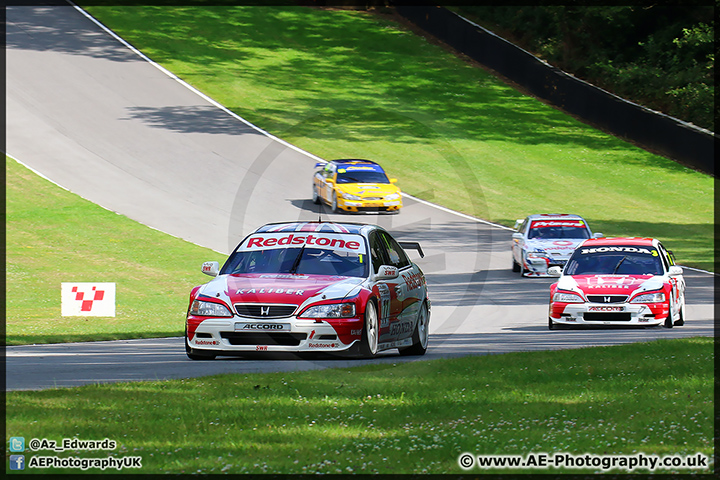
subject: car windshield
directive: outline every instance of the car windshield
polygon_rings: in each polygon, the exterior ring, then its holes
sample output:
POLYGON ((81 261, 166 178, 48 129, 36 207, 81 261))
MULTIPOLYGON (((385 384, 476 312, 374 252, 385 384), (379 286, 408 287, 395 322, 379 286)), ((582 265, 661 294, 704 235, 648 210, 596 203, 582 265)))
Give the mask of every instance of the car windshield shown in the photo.
POLYGON ((562 239, 566 238, 581 239, 586 239, 590 238, 590 234, 585 223, 581 221, 536 221, 531 224, 528 234, 528 239, 562 239))
POLYGON ((568 263, 565 271, 565 275, 609 275, 613 274, 624 275, 663 275, 663 268, 657 250, 651 247, 621 246, 611 246, 613 247, 581 248, 576 250, 568 263))
POLYGON ((220 274, 293 274, 367 277, 367 258, 364 239, 356 235, 325 235, 293 233, 294 234, 262 234, 249 236, 229 258, 221 270, 220 274))
POLYGON ((338 184, 354 183, 381 183, 385 184, 390 183, 386 174, 378 167, 367 166, 369 167, 360 167, 338 168, 337 181, 338 184))

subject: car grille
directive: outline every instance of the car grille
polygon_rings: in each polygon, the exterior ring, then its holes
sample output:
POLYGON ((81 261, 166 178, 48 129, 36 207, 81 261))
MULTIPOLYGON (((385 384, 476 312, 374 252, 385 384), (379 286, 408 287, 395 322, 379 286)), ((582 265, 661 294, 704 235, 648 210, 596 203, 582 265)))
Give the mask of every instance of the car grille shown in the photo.
POLYGON ((361 197, 366 201, 376 201, 383 200, 383 197, 361 197))
POLYGON ((231 345, 269 345, 292 346, 297 346, 308 337, 306 333, 274 332, 220 332, 221 337, 227 339, 231 345))
POLYGON ((357 207, 357 210, 361 212, 377 212, 386 211, 390 209, 387 207, 357 207))
POLYGON ((597 303, 622 303, 626 302, 628 297, 625 295, 588 295, 587 297, 590 302, 597 303))
POLYGON ((585 312, 583 316, 584 320, 589 321, 631 321, 631 313, 625 312, 620 313, 606 312, 585 312))
POLYGON ((235 309, 238 315, 243 317, 258 318, 268 318, 266 319, 288 317, 292 315, 297 307, 294 305, 270 304, 260 304, 255 303, 251 304, 235 304, 235 309))

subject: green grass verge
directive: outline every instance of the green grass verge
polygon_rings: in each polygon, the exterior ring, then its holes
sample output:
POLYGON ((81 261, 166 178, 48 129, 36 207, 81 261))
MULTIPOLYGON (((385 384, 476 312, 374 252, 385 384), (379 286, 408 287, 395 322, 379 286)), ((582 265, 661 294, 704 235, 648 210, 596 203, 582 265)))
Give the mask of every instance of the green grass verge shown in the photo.
POLYGON ((713 270, 713 178, 654 155, 592 128, 532 98, 524 96, 481 69, 472 66, 383 17, 366 12, 311 9, 304 7, 212 7, 90 6, 88 11, 154 60, 249 121, 298 146, 324 158, 357 157, 379 160, 406 192, 474 216, 507 225, 533 212, 574 213, 583 215, 595 230, 613 236, 650 236, 662 239, 682 264, 713 270))
POLYGON ((6 157, 6 341, 8 345, 133 338, 146 338, 182 335, 190 289, 209 279, 199 271, 203 261, 223 258, 220 254, 149 228, 81 198, 41 178, 13 160, 6 157), (115 317, 62 317, 60 305, 61 282, 113 282, 117 284, 115 317))
MULTIPOLYGON (((11 436, 57 440, 75 437, 82 440, 109 438, 119 443, 111 452, 37 452, 62 457, 142 456, 143 473, 463 473, 456 461, 463 451, 479 455, 526 455, 530 453, 617 455, 625 454, 688 455, 713 453, 713 338, 693 338, 571 350, 519 353, 304 372, 250 375, 232 374, 193 379, 100 385, 32 392, 7 392, 7 433, 11 436)), ((468 473, 591 473, 599 469, 583 470, 474 470, 468 473)))

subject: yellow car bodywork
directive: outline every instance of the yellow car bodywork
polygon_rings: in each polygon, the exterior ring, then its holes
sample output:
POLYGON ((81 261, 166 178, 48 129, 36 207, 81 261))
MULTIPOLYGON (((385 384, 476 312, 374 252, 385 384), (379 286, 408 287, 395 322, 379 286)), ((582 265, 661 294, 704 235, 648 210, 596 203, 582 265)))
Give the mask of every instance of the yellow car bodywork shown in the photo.
POLYGON ((377 163, 367 160, 335 160, 315 166, 321 168, 315 172, 313 179, 313 201, 317 203, 324 202, 330 205, 334 212, 341 210, 352 212, 377 211, 398 212, 402 206, 401 190, 395 185, 396 179, 388 177, 377 163))

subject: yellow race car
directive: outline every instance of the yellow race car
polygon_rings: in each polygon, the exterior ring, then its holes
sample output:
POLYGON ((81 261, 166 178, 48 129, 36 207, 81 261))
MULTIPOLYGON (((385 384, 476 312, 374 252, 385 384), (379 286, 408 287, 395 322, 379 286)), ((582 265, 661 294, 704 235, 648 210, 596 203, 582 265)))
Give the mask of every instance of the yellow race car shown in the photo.
POLYGON ((377 212, 381 211, 398 212, 402 206, 401 190, 395 185, 397 180, 388 177, 380 165, 370 160, 352 159, 340 159, 316 164, 317 169, 313 178, 313 202, 317 204, 322 201, 330 205, 334 214, 340 210, 354 212, 377 212))

